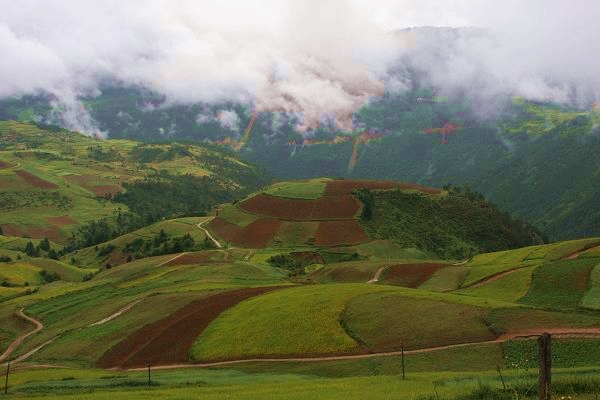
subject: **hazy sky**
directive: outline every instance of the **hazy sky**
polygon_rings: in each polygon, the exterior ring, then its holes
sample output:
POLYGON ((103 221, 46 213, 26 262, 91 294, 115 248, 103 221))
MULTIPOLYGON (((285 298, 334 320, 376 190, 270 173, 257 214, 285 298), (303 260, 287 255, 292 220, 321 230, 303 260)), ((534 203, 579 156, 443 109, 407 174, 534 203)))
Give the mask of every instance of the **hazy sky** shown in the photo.
POLYGON ((389 74, 390 68, 397 66, 399 56, 404 55, 415 61, 438 87, 449 92, 461 87, 467 92, 492 96, 502 93, 522 94, 529 97, 553 97, 561 101, 574 101, 578 98, 597 98, 600 93, 600 1, 568 0, 230 0, 139 0, 0 0, 0 97, 46 90, 54 93, 66 104, 74 103, 77 94, 97 92, 101 79, 115 78, 123 82, 150 85, 174 102, 233 99, 255 103, 258 110, 303 111, 307 126, 313 126, 323 112, 335 112, 340 126, 349 127, 349 115, 371 96, 380 94, 385 88, 403 90, 413 84, 406 77, 389 74), (438 36, 390 35, 390 31, 418 26, 479 27, 489 31, 486 35, 461 34, 453 38, 450 47, 438 36))

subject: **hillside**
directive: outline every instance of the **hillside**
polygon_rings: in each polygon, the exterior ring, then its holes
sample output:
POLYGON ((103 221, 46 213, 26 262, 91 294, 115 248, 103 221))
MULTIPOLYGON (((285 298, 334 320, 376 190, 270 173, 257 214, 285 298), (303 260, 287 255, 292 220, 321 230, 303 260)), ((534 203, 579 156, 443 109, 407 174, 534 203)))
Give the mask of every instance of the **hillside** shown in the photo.
POLYGON ((55 242, 73 247, 83 247, 103 242, 115 236, 165 218, 193 215, 206 215, 215 204, 236 199, 265 184, 269 180, 262 171, 242 161, 233 153, 206 145, 169 143, 148 145, 131 140, 103 140, 56 128, 41 127, 34 124, 0 120, 0 227, 5 236, 26 236, 36 239, 47 238, 55 242))
MULTIPOLYGON (((598 132, 598 113, 588 107, 584 109, 544 102, 531 101, 519 96, 498 98, 493 113, 482 117, 472 99, 465 96, 449 96, 426 84, 426 80, 412 90, 401 92, 386 91, 383 96, 374 97, 354 114, 357 128, 353 132, 339 131, 326 124, 303 134, 296 131, 297 117, 288 113, 254 112, 243 105, 230 103, 196 104, 189 106, 166 104, 164 97, 140 87, 106 87, 96 98, 80 98, 81 105, 98 124, 100 130, 112 138, 131 138, 147 142, 161 142, 167 139, 211 143, 238 151, 241 158, 262 167, 278 179, 303 179, 323 176, 396 180, 414 182, 427 186, 468 185, 510 213, 531 222, 553 241, 600 234, 597 208, 600 164, 596 155, 600 147, 598 132), (236 115, 236 126, 223 125, 218 116, 223 109, 236 115)), ((0 117, 61 124, 45 96, 0 99, 0 117)))
MULTIPOLYGON (((286 386, 322 379, 334 384, 340 379, 372 381, 377 375, 399 375, 402 352, 412 379, 427 386, 431 375, 444 382, 476 374, 497 387, 495 371, 500 367, 508 383, 531 379, 510 368, 517 360, 525 368, 534 368, 537 352, 534 341, 523 339, 545 331, 553 334, 554 367, 565 369, 553 377, 557 383, 596 365, 600 335, 598 293, 600 257, 600 238, 544 244, 476 255, 461 262, 440 258, 457 250, 456 243, 480 251, 488 246, 509 246, 532 228, 516 224, 475 193, 450 187, 444 190, 391 181, 317 179, 276 183, 235 202, 219 205, 211 216, 164 220, 103 243, 69 253, 60 261, 28 255, 19 248, 28 239, 0 236, 0 361, 11 360, 11 390, 17 398, 51 394, 78 393, 83 387, 95 389, 91 396, 126 391, 126 396, 137 395, 147 380, 138 371, 152 366, 153 391, 168 397, 199 384, 206 395, 224 384, 239 385, 235 379, 285 382, 286 386), (437 241, 425 227, 440 223, 444 237, 454 242, 437 241), (443 221, 445 206, 456 208, 457 221, 443 221), (494 224, 500 226, 491 237, 477 237, 494 224), (209 244, 209 248, 180 247, 191 240, 195 244, 209 244), (368 237, 371 230, 388 239, 368 237), (447 246, 438 251, 431 243, 447 246), (406 218, 400 225, 395 218, 406 218)), ((36 242, 43 255, 56 244, 36 242)))

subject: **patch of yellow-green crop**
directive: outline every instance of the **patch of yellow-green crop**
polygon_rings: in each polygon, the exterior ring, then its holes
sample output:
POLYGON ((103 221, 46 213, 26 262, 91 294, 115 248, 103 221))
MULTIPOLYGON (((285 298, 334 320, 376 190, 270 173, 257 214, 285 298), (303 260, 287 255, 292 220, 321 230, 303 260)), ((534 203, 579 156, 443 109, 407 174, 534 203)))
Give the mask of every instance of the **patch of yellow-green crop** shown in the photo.
POLYGON ((224 219, 231 223, 239 226, 244 227, 255 221, 258 217, 252 214, 244 212, 234 205, 227 204, 219 206, 218 215, 219 217, 224 219))
POLYGON ((285 198, 308 199, 317 199, 322 197, 327 183, 327 179, 313 179, 306 181, 293 181, 281 183, 275 183, 264 191, 271 195, 285 198))
POLYGON ((36 285, 44 282, 40 274, 41 268, 24 261, 19 262, 5 263, 0 263, 0 281, 5 281, 11 284, 20 286, 27 285, 36 285))
POLYGON ((464 281, 465 277, 469 271, 469 268, 465 266, 460 265, 458 266, 451 266, 437 270, 426 282, 422 284, 419 288, 424 290, 438 292, 448 292, 459 288, 464 281))
POLYGON ((585 294, 582 300, 581 305, 582 307, 591 309, 600 310, 600 261, 592 270, 590 273, 590 288, 585 294))
POLYGON ((345 353, 360 352, 360 347, 344 330, 339 323, 339 316, 348 301, 357 295, 375 291, 386 290, 376 286, 361 284, 325 285, 305 286, 279 290, 249 299, 226 311, 206 329, 193 346, 191 353, 194 359, 201 360, 286 355, 345 353))
POLYGON ((537 267, 531 266, 507 271, 506 275, 482 284, 476 284, 466 289, 456 292, 468 295, 510 302, 516 302, 521 298, 526 295, 530 287, 532 279, 532 272, 537 267))

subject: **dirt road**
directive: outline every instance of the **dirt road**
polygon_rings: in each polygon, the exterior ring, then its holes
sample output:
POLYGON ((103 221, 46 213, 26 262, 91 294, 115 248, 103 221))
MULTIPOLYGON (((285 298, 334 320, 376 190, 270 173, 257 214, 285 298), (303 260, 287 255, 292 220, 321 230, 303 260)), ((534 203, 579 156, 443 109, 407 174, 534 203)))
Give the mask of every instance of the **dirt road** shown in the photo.
POLYGON ((33 318, 26 315, 23 308, 22 308, 17 311, 16 315, 25 320, 34 324, 35 325, 35 329, 31 331, 20 336, 12 342, 6 350, 0 357, 0 362, 1 362, 8 358, 21 343, 30 336, 42 330, 44 325, 39 321, 33 318))

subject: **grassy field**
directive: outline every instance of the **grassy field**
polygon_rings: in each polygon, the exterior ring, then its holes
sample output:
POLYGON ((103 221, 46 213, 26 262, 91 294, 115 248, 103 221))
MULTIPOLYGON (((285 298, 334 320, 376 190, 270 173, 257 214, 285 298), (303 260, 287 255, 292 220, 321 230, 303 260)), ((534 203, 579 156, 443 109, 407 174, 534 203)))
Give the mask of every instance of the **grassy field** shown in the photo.
POLYGON ((536 267, 532 266, 530 267, 524 267, 508 271, 508 274, 489 281, 474 285, 466 289, 461 289, 456 293, 460 293, 484 298, 488 298, 512 302, 516 302, 528 293, 532 279, 532 274, 536 267))
POLYGON ((588 287, 590 279, 590 273, 593 267, 597 264, 597 260, 593 259, 576 259, 557 262, 549 264, 544 264, 536 268, 533 273, 533 280, 527 295, 522 298, 521 302, 541 307, 548 307, 560 309, 573 309, 579 306, 588 287))
POLYGON ((596 310, 600 309, 600 259, 598 263, 593 269, 590 274, 590 288, 585 294, 581 302, 582 307, 596 310))
POLYGON ((269 187, 265 192, 271 195, 279 197, 288 198, 313 200, 322 197, 325 190, 328 179, 314 179, 306 181, 297 181, 277 183, 269 187))
POLYGON ((412 299, 390 293, 372 293, 356 297, 349 302, 342 316, 342 324, 355 339, 371 351, 381 351, 398 350, 403 342, 406 350, 440 346, 459 343, 485 341, 493 339, 495 335, 485 326, 484 318, 488 311, 486 308, 424 299, 412 299))

